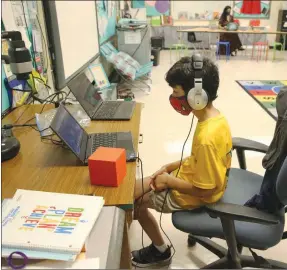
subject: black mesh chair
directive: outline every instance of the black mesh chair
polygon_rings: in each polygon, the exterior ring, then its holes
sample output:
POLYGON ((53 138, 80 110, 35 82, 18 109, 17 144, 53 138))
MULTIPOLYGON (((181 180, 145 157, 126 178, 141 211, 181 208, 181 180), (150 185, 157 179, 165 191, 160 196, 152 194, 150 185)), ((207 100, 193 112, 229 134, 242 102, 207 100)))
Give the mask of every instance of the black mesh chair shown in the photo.
POLYGON ((191 43, 192 46, 195 51, 202 50, 204 51, 203 42, 202 40, 198 40, 197 41, 196 36, 194 32, 188 32, 188 42, 191 43))
POLYGON ((218 203, 206 206, 197 210, 173 212, 172 217, 172 221, 175 227, 184 232, 189 233, 188 240, 189 245, 200 244, 219 257, 218 260, 204 267, 204 268, 209 269, 253 267, 254 268, 287 268, 287 264, 282 262, 271 260, 266 260, 255 253, 250 249, 266 250, 278 244, 284 238, 285 210, 287 203, 287 158, 285 153, 277 160, 271 171, 267 171, 264 177, 246 170, 246 165, 244 151, 249 150, 266 153, 268 148, 266 145, 243 139, 235 138, 233 141, 233 146, 237 153, 241 169, 232 168, 230 172, 227 188, 223 198, 218 203), (269 180, 275 181, 276 191, 273 191, 280 206, 275 214, 270 214, 244 205, 253 195, 258 194, 262 186, 269 180), (226 239, 228 250, 210 240, 210 238, 217 238, 226 239), (243 246, 249 248, 253 256, 246 256, 241 254, 243 246))

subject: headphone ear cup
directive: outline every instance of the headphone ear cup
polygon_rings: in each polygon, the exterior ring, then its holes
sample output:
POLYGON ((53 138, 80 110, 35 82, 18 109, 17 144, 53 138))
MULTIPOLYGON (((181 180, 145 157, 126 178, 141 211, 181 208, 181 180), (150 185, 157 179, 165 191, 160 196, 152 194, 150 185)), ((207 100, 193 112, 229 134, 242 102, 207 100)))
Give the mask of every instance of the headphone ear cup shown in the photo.
POLYGON ((194 110, 200 110, 204 109, 207 105, 209 100, 206 92, 203 88, 200 93, 200 94, 197 93, 199 92, 195 90, 195 87, 188 92, 187 99, 187 101, 190 107, 194 110))

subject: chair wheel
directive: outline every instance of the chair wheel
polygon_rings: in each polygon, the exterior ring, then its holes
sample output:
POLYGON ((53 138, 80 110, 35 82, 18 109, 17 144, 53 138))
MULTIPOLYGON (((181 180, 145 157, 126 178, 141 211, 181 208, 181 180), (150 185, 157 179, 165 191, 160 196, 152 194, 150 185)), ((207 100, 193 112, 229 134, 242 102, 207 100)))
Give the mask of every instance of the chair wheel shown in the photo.
POLYGON ((189 235, 188 238, 188 242, 187 240, 188 244, 188 247, 192 247, 196 245, 197 242, 196 241, 192 236, 193 235, 189 235))

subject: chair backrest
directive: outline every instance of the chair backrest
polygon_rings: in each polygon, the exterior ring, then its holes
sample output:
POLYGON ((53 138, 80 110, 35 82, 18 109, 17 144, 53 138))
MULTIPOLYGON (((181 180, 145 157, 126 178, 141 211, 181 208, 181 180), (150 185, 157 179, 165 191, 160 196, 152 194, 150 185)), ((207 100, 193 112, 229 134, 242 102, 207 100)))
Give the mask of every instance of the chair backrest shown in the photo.
POLYGON ((188 32, 188 40, 189 42, 193 42, 196 41, 196 37, 194 32, 188 32))
POLYGON ((259 194, 254 195, 246 204, 247 205, 262 210, 274 213, 280 210, 287 205, 287 88, 283 87, 278 94, 276 100, 276 109, 278 116, 274 137, 263 160, 263 165, 266 170, 259 194))
POLYGON ((276 191, 278 198, 282 204, 286 206, 287 204, 287 158, 286 156, 285 160, 282 165, 278 176, 277 178, 276 187, 276 191))

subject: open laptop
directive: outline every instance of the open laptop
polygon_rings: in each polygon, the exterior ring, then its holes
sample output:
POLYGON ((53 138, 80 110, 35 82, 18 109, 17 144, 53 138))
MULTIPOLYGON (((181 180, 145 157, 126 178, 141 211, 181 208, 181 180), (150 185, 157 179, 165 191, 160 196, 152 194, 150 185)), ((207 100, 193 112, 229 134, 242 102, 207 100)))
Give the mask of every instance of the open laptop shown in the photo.
POLYGON ((74 78, 67 84, 72 93, 91 119, 92 120, 130 120, 133 114, 135 107, 136 103, 133 101, 103 101, 98 89, 95 87, 84 72, 82 72, 74 78))
POLYGON ((58 109, 53 119, 50 127, 58 136, 72 151, 85 165, 87 165, 89 156, 100 146, 109 147, 122 148, 126 150, 126 160, 129 162, 136 160, 136 155, 133 144, 133 140, 131 132, 104 133, 100 133, 88 134, 71 114, 64 105, 61 104, 58 109))

